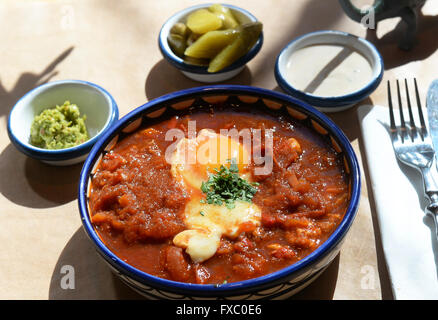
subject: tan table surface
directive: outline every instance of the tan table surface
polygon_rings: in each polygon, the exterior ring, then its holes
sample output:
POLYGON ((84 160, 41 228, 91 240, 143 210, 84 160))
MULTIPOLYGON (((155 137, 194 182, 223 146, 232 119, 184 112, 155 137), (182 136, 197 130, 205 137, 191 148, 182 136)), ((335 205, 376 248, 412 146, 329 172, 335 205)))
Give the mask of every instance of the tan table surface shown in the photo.
MULTIPOLYGON (((14 104, 22 95, 39 84, 58 79, 82 79, 97 83, 107 89, 117 101, 121 116, 149 100, 173 91, 201 85, 186 78, 163 59, 157 45, 157 38, 160 27, 169 16, 179 10, 204 1, 172 0, 1 0, 0 6, 0 150, 0 299, 110 299, 141 298, 115 277, 97 255, 82 229, 76 202, 78 179, 81 165, 66 167, 52 167, 24 156, 10 143, 6 129, 7 115, 14 104), (66 265, 73 266, 75 274, 75 290, 61 289, 62 268, 66 265)), ((386 64, 384 80, 417 76, 424 98, 429 82, 437 77, 435 69, 438 64, 438 8, 437 1, 429 1, 423 9, 418 46, 411 52, 401 52, 396 44, 403 26, 398 24, 400 19, 392 19, 378 24, 377 35, 349 19, 340 8, 337 0, 228 0, 227 2, 249 10, 264 23, 265 42, 259 54, 250 62, 242 73, 226 83, 251 85, 280 91, 275 80, 273 70, 276 57, 281 49, 292 39, 307 32, 325 29, 341 30, 372 39, 380 49, 386 64)), ((370 185, 356 110, 357 106, 347 111, 330 115, 348 136, 361 162, 363 188, 358 215, 337 258, 317 280, 295 297, 302 299, 393 299, 381 245, 379 231, 370 185)), ((386 104, 386 87, 383 83, 364 103, 386 104)))

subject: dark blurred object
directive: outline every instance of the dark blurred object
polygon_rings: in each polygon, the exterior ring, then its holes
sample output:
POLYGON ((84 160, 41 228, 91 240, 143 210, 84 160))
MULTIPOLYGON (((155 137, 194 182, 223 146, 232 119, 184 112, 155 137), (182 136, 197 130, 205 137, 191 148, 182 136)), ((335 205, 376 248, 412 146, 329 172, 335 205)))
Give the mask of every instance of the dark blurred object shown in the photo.
POLYGON ((376 0, 372 6, 364 10, 361 10, 354 5, 350 0, 339 0, 341 6, 348 16, 355 21, 363 23, 367 27, 374 29, 379 21, 390 18, 399 17, 407 24, 407 28, 403 37, 399 43, 399 47, 404 50, 410 50, 414 45, 417 32, 418 21, 418 12, 427 0, 376 0))

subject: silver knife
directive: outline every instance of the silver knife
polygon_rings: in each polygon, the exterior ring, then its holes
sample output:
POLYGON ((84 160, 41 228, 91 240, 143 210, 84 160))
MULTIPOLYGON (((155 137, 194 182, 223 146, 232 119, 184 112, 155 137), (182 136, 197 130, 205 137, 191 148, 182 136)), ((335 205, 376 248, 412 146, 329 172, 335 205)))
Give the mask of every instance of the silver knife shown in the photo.
POLYGON ((438 147, 438 79, 432 82, 428 90, 426 102, 427 112, 428 113, 429 131, 432 138, 434 149, 437 151, 435 155, 437 159, 438 147))

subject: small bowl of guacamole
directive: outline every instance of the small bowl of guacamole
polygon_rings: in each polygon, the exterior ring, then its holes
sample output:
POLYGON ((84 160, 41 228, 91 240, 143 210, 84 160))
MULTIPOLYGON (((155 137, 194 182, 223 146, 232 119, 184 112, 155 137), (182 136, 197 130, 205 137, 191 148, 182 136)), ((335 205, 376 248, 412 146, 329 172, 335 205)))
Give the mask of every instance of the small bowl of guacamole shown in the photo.
POLYGON ((86 118, 86 115, 81 116, 78 106, 75 104, 71 104, 70 101, 65 101, 61 106, 57 105, 53 108, 49 108, 44 110, 38 115, 34 119, 32 123, 30 135, 30 143, 34 146, 41 148, 52 150, 63 149, 70 148, 81 144, 90 139, 89 137, 85 122, 86 118))
POLYGON ((96 84, 79 80, 64 80, 47 83, 30 91, 17 102, 9 114, 8 123, 8 134, 12 143, 24 154, 52 165, 69 165, 81 162, 85 159, 96 141, 103 135, 106 130, 118 120, 118 107, 112 96, 104 89, 96 84))

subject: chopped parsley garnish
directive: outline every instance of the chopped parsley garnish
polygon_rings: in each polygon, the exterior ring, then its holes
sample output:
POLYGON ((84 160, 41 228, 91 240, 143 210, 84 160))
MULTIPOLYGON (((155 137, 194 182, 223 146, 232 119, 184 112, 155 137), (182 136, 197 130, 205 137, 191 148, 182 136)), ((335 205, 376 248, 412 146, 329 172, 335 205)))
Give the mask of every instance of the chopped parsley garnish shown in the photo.
POLYGON ((206 194, 206 199, 200 202, 205 203, 219 205, 225 204, 228 209, 233 209, 235 206, 235 201, 240 200, 248 202, 251 202, 253 197, 257 190, 258 182, 251 183, 242 178, 238 174, 239 171, 235 159, 231 159, 229 167, 221 165, 219 169, 214 169, 214 173, 209 173, 209 178, 206 182, 202 182, 201 191, 206 194))

